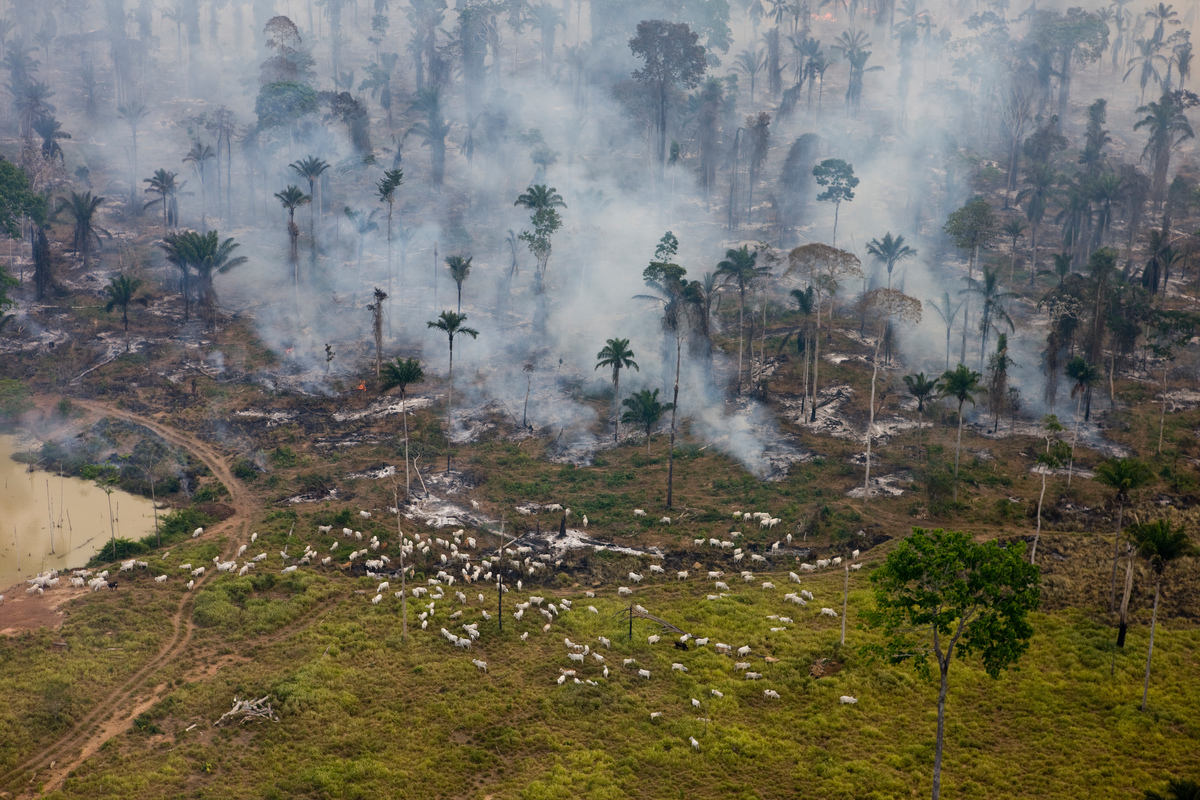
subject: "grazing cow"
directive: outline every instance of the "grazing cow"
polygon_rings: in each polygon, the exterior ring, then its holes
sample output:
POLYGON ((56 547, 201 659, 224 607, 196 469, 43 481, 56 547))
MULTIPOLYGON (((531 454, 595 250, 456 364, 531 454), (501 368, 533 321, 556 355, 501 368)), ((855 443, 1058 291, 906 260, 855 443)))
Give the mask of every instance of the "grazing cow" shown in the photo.
POLYGON ((117 590, 118 586, 118 582, 106 582, 107 587, 111 590, 117 590))

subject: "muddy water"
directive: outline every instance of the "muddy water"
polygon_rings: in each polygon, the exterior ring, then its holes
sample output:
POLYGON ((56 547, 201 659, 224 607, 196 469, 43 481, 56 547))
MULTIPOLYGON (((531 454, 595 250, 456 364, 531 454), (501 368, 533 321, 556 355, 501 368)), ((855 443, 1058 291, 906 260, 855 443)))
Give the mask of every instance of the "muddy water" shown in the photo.
MULTIPOLYGON (((25 464, 14 461, 10 456, 22 447, 12 436, 0 436, 0 592, 24 579, 53 568, 61 571, 82 566, 103 546, 110 541, 109 497, 91 482, 40 471, 28 472, 25 464)), ((148 499, 115 490, 112 496, 112 526, 118 537, 138 539, 154 531, 153 508, 148 499)))

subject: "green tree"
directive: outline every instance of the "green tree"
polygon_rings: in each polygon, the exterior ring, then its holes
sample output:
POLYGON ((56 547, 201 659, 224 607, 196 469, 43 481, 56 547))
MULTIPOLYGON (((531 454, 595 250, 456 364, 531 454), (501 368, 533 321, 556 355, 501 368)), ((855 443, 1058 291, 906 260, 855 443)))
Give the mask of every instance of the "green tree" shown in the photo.
POLYGON ((668 101, 676 88, 693 89, 698 85, 707 67, 704 47, 698 43, 698 35, 685 23, 676 23, 663 20, 643 20, 637 24, 636 35, 628 41, 633 55, 643 60, 643 67, 631 73, 634 80, 646 86, 651 90, 655 107, 655 126, 657 134, 656 156, 659 182, 663 181, 667 153, 668 101))
MULTIPOLYGON (((181 161, 186 164, 191 163, 195 167, 201 185, 202 207, 202 221, 206 216, 206 162, 215 158, 216 154, 211 146, 198 141, 193 143, 191 148, 181 161)), ((219 200, 219 185, 218 187, 218 202, 219 200)))
POLYGON ((446 137, 450 131, 450 125, 443 115, 439 89, 432 87, 427 87, 418 90, 409 110, 421 118, 409 128, 409 133, 414 133, 422 137, 424 145, 430 147, 431 155, 431 181, 435 187, 441 187, 444 179, 446 147, 446 137))
POLYGON ((144 191, 148 194, 157 194, 160 198, 144 203, 144 209, 148 209, 155 204, 161 204, 163 209, 164 227, 168 228, 174 227, 178 221, 177 199, 187 182, 179 182, 177 174, 164 169, 159 169, 154 172, 153 177, 142 180, 148 185, 144 191))
POLYGON ((449 443, 451 437, 452 417, 453 367, 453 345, 455 337, 461 335, 467 335, 476 340, 480 332, 465 325, 467 316, 447 310, 442 312, 437 320, 427 322, 428 328, 435 328, 445 333, 448 337, 449 353, 447 408, 447 472, 449 472, 451 455, 449 443))
POLYGON ((718 263, 715 274, 726 282, 737 286, 739 295, 739 354, 737 387, 739 395, 742 390, 743 355, 744 351, 744 306, 746 291, 752 288, 755 280, 766 275, 769 269, 756 266, 757 251, 751 251, 748 245, 743 245, 739 248, 727 250, 725 259, 718 263))
POLYGON ((1189 780, 1182 780, 1169 779, 1166 793, 1161 793, 1156 790, 1144 790, 1144 800, 1200 800, 1200 782, 1189 780))
POLYGON ((1187 90, 1165 91, 1158 102, 1151 102, 1138 108, 1135 113, 1146 115, 1133 126, 1135 131, 1145 128, 1150 137, 1143 151, 1143 158, 1151 158, 1153 165, 1153 175, 1151 196, 1156 206, 1161 206, 1165 194, 1171 154, 1183 142, 1194 137, 1194 133, 1184 112, 1188 109, 1200 104, 1200 97, 1187 90))
POLYGON ((457 287, 457 300, 458 312, 461 313, 461 301, 462 285, 468 277, 470 273, 472 264, 472 256, 451 255, 446 257, 445 262, 449 272, 457 287))
POLYGON ((225 274, 235 268, 249 262, 246 256, 234 256, 233 252, 240 246, 232 237, 221 240, 217 231, 213 230, 204 234, 188 233, 195 237, 192 249, 193 266, 196 271, 198 287, 198 302, 202 317, 211 331, 215 328, 216 310, 218 303, 214 282, 215 276, 219 274, 225 274))
MULTIPOLYGON (((392 223, 396 191, 403 183, 403 173, 401 169, 386 170, 383 176, 376 184, 377 194, 381 202, 387 203, 387 226, 386 230, 388 253, 387 263, 388 283, 388 294, 392 292, 392 274, 393 270, 392 245, 392 223)), ((389 318, 389 332, 390 330, 390 316, 389 318)))
POLYGON ((961 294, 974 294, 979 298, 981 306, 981 316, 979 325, 981 336, 981 348, 980 363, 983 370, 988 336, 990 331, 994 329, 1002 336, 1001 325, 1007 325, 1010 332, 1015 331, 1015 324, 1007 312, 1007 302, 1018 297, 1015 293, 1004 290, 1000 282, 999 268, 989 268, 986 264, 983 268, 982 279, 968 278, 968 288, 963 290, 961 294))
POLYGON ((58 158, 65 166, 65 155, 58 140, 72 139, 70 134, 61 130, 61 123, 52 116, 48 115, 36 120, 33 125, 33 130, 42 140, 41 151, 42 157, 48 161, 58 158))
POLYGON ((891 281, 894 268, 899 262, 917 256, 917 250, 907 245, 902 235, 893 236, 889 230, 882 239, 872 239, 867 245, 867 252, 886 268, 887 276, 887 288, 891 289, 891 281))
POLYGON ((1073 460, 1080 423, 1090 415, 1090 397, 1093 386, 1100 380, 1100 370, 1098 366, 1090 363, 1081 356, 1075 356, 1065 365, 1065 374, 1074 382, 1071 392, 1071 398, 1077 398, 1077 405, 1075 425, 1071 445, 1071 455, 1068 467, 1068 488, 1071 483, 1073 468, 1073 460), (1081 408, 1086 401, 1087 413, 1081 417, 1081 408))
POLYGON ((938 397, 951 398, 957 401, 958 430, 956 444, 954 468, 954 502, 957 503, 959 466, 963 423, 962 409, 966 401, 976 404, 975 396, 983 390, 980 384, 980 374, 968 368, 960 363, 954 371, 946 370, 940 378, 941 386, 938 397))
POLYGON ((1049 204, 1055 195, 1060 176, 1047 163, 1035 162, 1029 165, 1024 181, 1025 187, 1016 196, 1016 203, 1026 202, 1025 214, 1031 228, 1031 239, 1032 259, 1029 285, 1032 286, 1038 271, 1038 232, 1043 221, 1049 204))
POLYGON ((1094 480, 1114 490, 1114 499, 1118 505, 1118 513, 1112 567, 1110 599, 1110 612, 1116 610, 1116 579, 1121 537, 1123 529, 1123 511, 1133 492, 1152 482, 1154 476, 1149 467, 1139 459, 1133 457, 1125 458, 1114 457, 1098 464, 1095 469, 1094 480))
POLYGON ((812 173, 818 185, 825 188, 817 197, 817 201, 832 202, 835 206, 835 215, 831 245, 836 246, 836 230, 841 202, 851 202, 854 198, 854 189, 861 181, 854 175, 852 165, 842 159, 825 159, 813 168, 812 173))
POLYGON ((524 230, 516 237, 525 243, 537 261, 537 269, 535 275, 535 293, 540 294, 544 292, 544 278, 549 259, 552 253, 552 235, 562 227, 562 220, 556 209, 567 206, 555 188, 540 184, 530 187, 515 200, 514 206, 522 206, 530 210, 534 231, 524 230))
POLYGON ((415 358, 404 359, 398 356, 384 365, 381 384, 381 390, 385 392, 393 388, 399 388, 401 399, 401 413, 403 421, 405 444, 406 496, 411 490, 409 464, 409 434, 405 402, 407 386, 424 382, 424 373, 419 361, 415 358))
POLYGON ((659 391, 656 387, 653 391, 644 389, 623 400, 622 405, 629 409, 622 414, 621 420, 628 424, 640 426, 645 432, 647 448, 647 460, 650 456, 651 433, 653 428, 661 419, 667 411, 671 411, 674 407, 673 403, 662 404, 658 399, 659 391))
POLYGON ((73 225, 73 248, 76 253, 82 253, 84 270, 90 267, 90 253, 93 240, 99 248, 101 244, 100 234, 111 237, 111 233, 97 224, 96 216, 100 206, 104 204, 106 198, 101 196, 93 196, 89 190, 81 194, 71 190, 68 198, 59 198, 59 212, 64 210, 70 215, 73 225))
MULTIPOLYGON (((974 270, 977 263, 980 248, 986 246, 996 235, 999 229, 999 221, 991 207, 984 198, 977 196, 966 204, 949 215, 943 229, 952 239, 956 247, 969 252, 968 285, 974 283, 974 270)), ((967 332, 970 322, 970 295, 967 295, 964 307, 963 335, 960 362, 965 362, 967 332)))
MULTIPOLYGON (((315 260, 316 250, 315 225, 315 211, 321 204, 317 194, 318 180, 331 166, 323 159, 316 156, 308 156, 289 165, 290 169, 309 183, 309 197, 313 198, 310 204, 310 236, 314 261, 315 260)), ((389 173, 385 173, 385 179, 389 173)))
POLYGON ((999 231, 1011 239, 1010 278, 1010 286, 1015 282, 1015 266, 1017 255, 1017 245, 1018 239, 1022 237, 1026 229, 1026 224, 1018 217, 1015 216, 1002 226, 999 231))
POLYGON ((904 376, 903 380, 907 391, 918 403, 917 410, 919 425, 919 438, 923 431, 923 419, 925 411, 925 403, 937 394, 939 387, 938 380, 927 378, 924 372, 904 376))
POLYGON ((1137 546, 1138 554, 1147 561, 1155 576, 1155 595, 1152 613, 1151 628, 1141 710, 1146 711, 1158 605, 1163 578, 1167 566, 1180 559, 1194 554, 1195 550, 1183 526, 1175 527, 1165 520, 1161 520, 1130 525, 1129 532, 1137 546))
POLYGON ((116 308, 120 308, 122 312, 122 320, 124 331, 128 334, 129 321, 128 316, 128 306, 136 300, 137 293, 144 282, 140 279, 121 273, 120 275, 112 277, 104 290, 107 297, 106 311, 110 313, 116 308))
POLYGON ((635 354, 629 346, 630 339, 610 338, 602 349, 597 354, 598 361, 594 369, 611 368, 614 391, 614 442, 619 443, 620 406, 619 383, 621 370, 625 368, 632 368, 640 372, 640 368, 634 360, 635 354))
POLYGON ((1026 617, 1040 605, 1040 575, 1037 567, 1025 562, 1023 543, 1004 547, 994 540, 976 544, 970 535, 953 531, 915 529, 912 536, 902 541, 871 576, 877 608, 867 615, 868 624, 883 631, 885 643, 872 649, 893 662, 912 660, 919 673, 928 676, 930 655, 936 661, 940 679, 937 707, 937 729, 933 770, 932 799, 940 798, 946 702, 952 659, 979 655, 986 672, 994 679, 1014 664, 1028 648, 1033 629, 1026 617))
POLYGON ((311 204, 312 195, 305 195, 299 187, 289 184, 285 189, 274 194, 288 214, 287 228, 289 237, 289 260, 293 273, 293 284, 297 316, 300 312, 299 290, 300 280, 298 248, 299 229, 294 220, 294 214, 297 207, 306 204, 311 204))

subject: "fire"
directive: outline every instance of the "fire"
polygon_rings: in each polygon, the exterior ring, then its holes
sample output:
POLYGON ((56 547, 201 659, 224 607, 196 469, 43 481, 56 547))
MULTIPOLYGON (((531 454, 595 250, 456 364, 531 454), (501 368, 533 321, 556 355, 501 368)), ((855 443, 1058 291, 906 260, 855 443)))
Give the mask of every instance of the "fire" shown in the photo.
POLYGON ((359 391, 361 391, 365 392, 366 390, 366 386, 365 381, 360 383, 358 387, 357 387, 359 391))

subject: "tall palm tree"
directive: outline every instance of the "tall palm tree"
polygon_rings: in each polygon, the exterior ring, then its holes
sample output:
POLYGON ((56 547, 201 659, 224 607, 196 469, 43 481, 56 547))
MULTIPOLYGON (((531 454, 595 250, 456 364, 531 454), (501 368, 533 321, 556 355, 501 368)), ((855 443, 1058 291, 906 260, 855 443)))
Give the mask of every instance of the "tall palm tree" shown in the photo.
POLYGON ((867 245, 867 251, 879 262, 885 266, 887 273, 887 288, 891 289, 891 280, 894 267, 899 262, 917 256, 917 250, 907 245, 902 235, 893 236, 889 230, 882 239, 872 239, 867 245))
POLYGON ((1074 381, 1071 392, 1071 397, 1077 399, 1076 422, 1071 444, 1071 454, 1068 469, 1068 488, 1071 484, 1073 469, 1073 459, 1080 422, 1090 417, 1090 403, 1092 387, 1097 383, 1100 377, 1100 370, 1098 366, 1090 363, 1082 356, 1075 356, 1065 365, 1065 374, 1074 381), (1086 400, 1087 412, 1081 417, 1080 410, 1086 400))
POLYGON ((300 284, 298 249, 299 228, 294 221, 294 214, 297 207, 310 203, 312 199, 311 195, 305 195, 300 188, 294 185, 288 185, 285 189, 274 194, 288 214, 287 228, 289 237, 289 262, 292 266, 293 276, 293 284, 297 314, 300 314, 299 295, 299 282, 300 284))
POLYGON ((122 319, 124 331, 128 334, 129 323, 128 316, 128 306, 135 301, 137 293, 143 284, 141 279, 122 273, 109 279, 109 284, 103 289, 108 298, 105 311, 111 313, 114 308, 120 307, 122 312, 122 319))
POLYGON ((923 372, 904 376, 903 380, 908 392, 918 403, 917 411, 919 423, 919 435, 923 428, 923 417, 925 409, 925 403, 936 394, 939 388, 938 380, 927 378, 925 374, 923 372))
POLYGON ((1018 217, 1015 216, 1000 228, 1001 232, 1011 238, 1010 282, 1011 286, 1015 280, 1015 264, 1017 256, 1017 241, 1024 233, 1026 226, 1024 222, 1018 217))
MULTIPOLYGON (((797 349, 804 357, 803 370, 803 384, 800 417, 804 418, 806 401, 808 396, 809 372, 809 364, 812 354, 812 344, 809 334, 810 319, 817 306, 817 298, 813 288, 810 284, 805 290, 793 289, 789 292, 789 296, 796 302, 798 311, 801 315, 802 323, 797 334, 797 349)), ((780 344, 780 351, 786 343, 787 335, 780 344)))
POLYGON ((750 82, 750 101, 753 106, 756 76, 766 68, 766 55, 764 49, 750 47, 737 54, 733 60, 733 70, 740 72, 747 76, 750 82))
POLYGON ((1124 505, 1129 501, 1131 493, 1152 481, 1154 476, 1148 466, 1138 458, 1113 458, 1099 464, 1095 468, 1094 480, 1114 490, 1114 498, 1118 504, 1118 513, 1112 569, 1110 597, 1110 612, 1116 611, 1116 577, 1123 520, 1124 505))
POLYGON ((453 345, 455 337, 459 335, 468 335, 473 339, 477 339, 479 331, 465 325, 467 317, 456 312, 447 310, 442 312, 437 320, 427 322, 428 328, 435 328, 444 332, 448 336, 449 353, 447 412, 447 472, 449 472, 451 453, 449 445, 452 421, 453 361, 453 345))
POLYGON ((409 435, 405 405, 406 399, 406 390, 409 385, 424 382, 424 373, 419 361, 415 358, 404 359, 398 356, 393 361, 387 362, 384 366, 380 390, 385 392, 393 388, 399 388, 401 397, 401 413, 403 420, 405 443, 406 484, 406 494, 411 491, 409 468, 409 435))
MULTIPOLYGON (((324 159, 316 156, 308 156, 289 165, 292 170, 307 181, 309 186, 309 198, 315 198, 317 182, 321 175, 331 167, 324 159)), ((315 209, 320 205, 319 201, 314 201, 310 207, 310 237, 312 239, 313 255, 315 259, 315 209)))
POLYGON ((1059 177, 1047 163, 1033 163, 1027 169, 1025 179, 1026 187, 1016 196, 1015 203, 1027 202, 1025 208, 1026 217, 1031 227, 1031 240, 1032 256, 1030 286, 1032 285, 1037 272, 1038 240, 1038 232, 1054 193, 1059 177))
POLYGON ((41 152, 44 159, 51 161, 57 157, 65 166, 65 155, 58 141, 72 138, 70 134, 61 130, 61 123, 52 116, 48 115, 39 118, 33 123, 33 131, 42 138, 41 152))
POLYGON ((1006 308, 1008 301, 1018 296, 1001 288, 999 270, 984 265, 981 279, 968 278, 968 289, 962 290, 962 294, 971 293, 977 295, 981 301, 980 331, 981 335, 981 371, 983 368, 989 332, 994 328, 999 332, 1001 325, 1007 325, 1010 331, 1015 331, 1015 324, 1007 312, 1006 308))
POLYGON ((619 387, 620 371, 624 368, 633 368, 640 372, 640 368, 634 360, 635 353, 629 347, 630 339, 610 338, 600 352, 596 356, 598 360, 594 370, 604 367, 612 369, 612 378, 614 389, 614 442, 619 444, 620 404, 619 387))
POLYGON ((1148 129, 1149 139, 1143 151, 1143 158, 1151 158, 1153 163, 1152 199, 1160 207, 1164 197, 1171 154, 1182 142, 1195 137, 1194 133, 1184 112, 1188 106, 1182 91, 1164 92, 1159 102, 1151 102, 1138 108, 1136 113, 1147 115, 1134 124, 1134 130, 1148 129))
POLYGON ((1095 178, 1091 184, 1092 198, 1099 206, 1095 226, 1095 236, 1093 244, 1096 248, 1104 246, 1104 237, 1111 225, 1113 216, 1112 210, 1114 205, 1117 205, 1125 199, 1126 187, 1121 176, 1113 172, 1107 172, 1095 178))
POLYGON ((461 314, 461 301, 462 285, 469 276, 472 264, 472 256, 451 255, 446 257, 445 262, 452 278, 456 284, 457 290, 457 310, 461 314))
POLYGON ((963 420, 962 410, 964 403, 968 401, 975 405, 975 396, 984 390, 980 383, 980 374, 972 370, 960 363, 954 371, 946 370, 940 378, 941 387, 938 393, 939 397, 956 399, 958 404, 958 429, 955 454, 954 471, 954 502, 957 503, 959 466, 963 420))
MULTIPOLYGON (((386 234, 388 251, 387 268, 388 293, 390 296, 392 289, 392 222, 396 191, 403 183, 403 173, 401 169, 386 170, 383 176, 376 184, 377 194, 381 202, 387 203, 387 225, 386 234)), ((390 332, 390 315, 389 317, 389 336, 390 332)))
POLYGON ((1138 38, 1136 42, 1137 54, 1128 60, 1129 68, 1123 77, 1123 81, 1127 80, 1133 72, 1140 67, 1139 82, 1141 93, 1139 102, 1144 101, 1145 91, 1151 80, 1156 84, 1163 84, 1163 76, 1158 69, 1159 65, 1168 66, 1168 59, 1158 51, 1164 46, 1162 40, 1151 38, 1138 38))
POLYGON ((450 125, 443 115, 439 90, 434 87, 427 87, 418 90, 409 110, 421 118, 409 128, 409 133, 416 133, 422 137, 424 145, 431 148, 431 181, 435 187, 441 187, 444 178, 446 145, 445 140, 450 131, 450 125))
POLYGON ((216 154, 212 146, 196 141, 186 155, 182 158, 182 163, 192 163, 200 180, 202 201, 202 227, 204 226, 206 217, 206 162, 215 158, 216 154))
POLYGON ((718 263, 715 274, 728 283, 736 284, 739 292, 739 352, 737 389, 739 395, 742 389, 744 317, 744 307, 746 291, 752 287, 755 280, 767 274, 767 267, 756 267, 757 251, 751 251, 748 245, 744 245, 739 248, 727 250, 725 259, 718 263))
POLYGON ((1148 562, 1155 575, 1155 596, 1152 614, 1151 631, 1146 666, 1141 710, 1146 711, 1157 612, 1162 582, 1166 567, 1173 562, 1196 552, 1181 524, 1178 528, 1172 526, 1168 521, 1160 519, 1152 522, 1136 523, 1129 528, 1129 533, 1137 546, 1139 555, 1148 562))
POLYGON ((159 195, 159 199, 149 201, 144 204, 144 209, 148 209, 155 204, 161 204, 163 209, 164 227, 171 228, 178 222, 177 199, 186 183, 177 180, 178 174, 164 169, 157 169, 151 178, 143 179, 144 183, 148 184, 145 193, 159 195))
POLYGON ((130 127, 132 138, 131 161, 131 190, 130 199, 131 205, 135 205, 136 189, 136 175, 138 171, 137 158, 137 130, 139 125, 148 114, 147 108, 141 103, 129 103, 118 108, 118 114, 130 127))
POLYGON ((654 426, 659 422, 666 412, 671 411, 674 407, 673 403, 662 404, 658 399, 659 389, 655 388, 653 391, 644 389, 625 399, 622 403, 628 410, 624 412, 621 418, 626 423, 640 426, 646 433, 647 460, 650 456, 651 433, 654 426))
POLYGON ((943 293, 941 305, 927 298, 926 303, 935 310, 946 326, 946 369, 949 370, 951 332, 958 313, 962 307, 963 301, 955 305, 951 304, 949 291, 943 293))
POLYGON ((378 229, 378 221, 379 209, 372 209, 369 213, 346 206, 343 213, 351 223, 359 237, 358 250, 358 267, 360 271, 364 251, 366 238, 369 233, 378 229))
POLYGON ((90 265, 90 253, 92 241, 101 246, 100 234, 111 237, 111 233, 96 224, 96 215, 99 208, 107 199, 102 196, 93 196, 89 190, 80 194, 70 190, 69 197, 59 199, 59 211, 66 210, 70 215, 74 224, 73 248, 76 253, 81 253, 83 257, 83 266, 86 271, 90 265))

